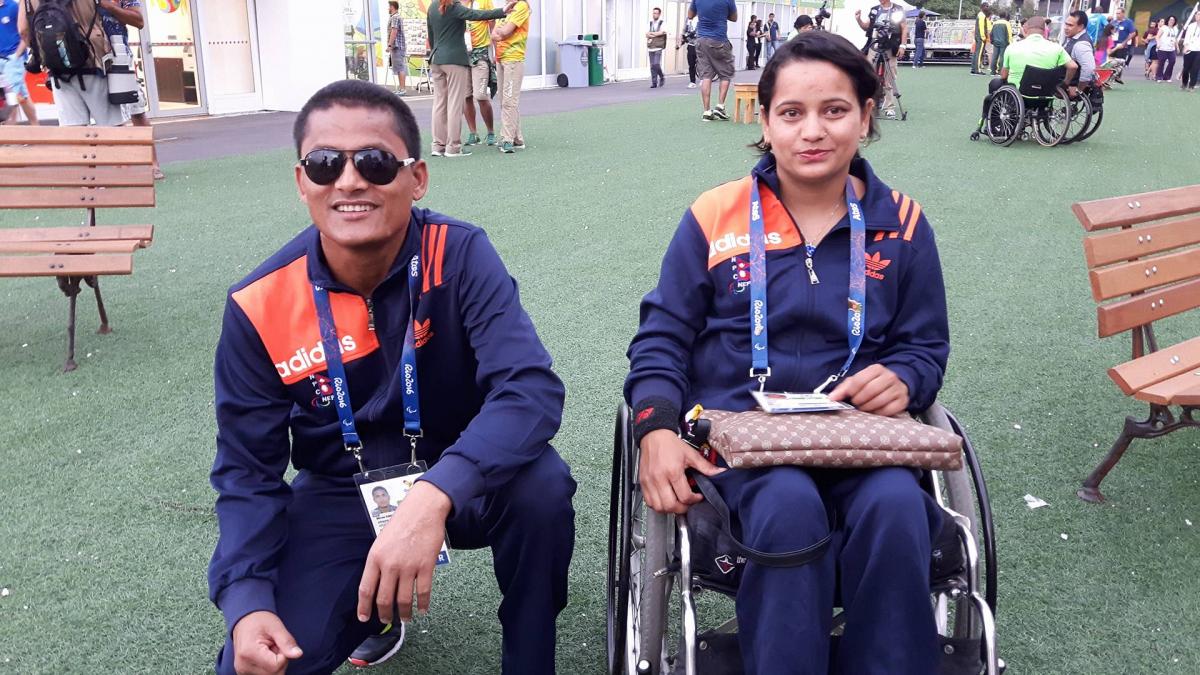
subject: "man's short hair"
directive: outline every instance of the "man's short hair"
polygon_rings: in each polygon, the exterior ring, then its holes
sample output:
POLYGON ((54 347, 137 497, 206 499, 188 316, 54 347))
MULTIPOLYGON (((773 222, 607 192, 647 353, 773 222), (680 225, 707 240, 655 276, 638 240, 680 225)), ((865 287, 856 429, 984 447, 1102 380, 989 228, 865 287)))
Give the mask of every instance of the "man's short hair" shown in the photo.
POLYGON ((658 12, 661 14, 661 10, 659 7, 655 7, 654 6, 653 11, 658 12))
POLYGON ((1043 16, 1036 15, 1025 20, 1024 28, 1037 33, 1044 33, 1045 27, 1047 23, 1047 19, 1043 16))
POLYGON ((1086 12, 1079 10, 1069 12, 1069 17, 1074 18, 1078 25, 1085 28, 1089 22, 1089 18, 1086 12))
POLYGON ((919 10, 918 15, 919 18, 923 18, 926 16, 926 12, 922 9, 923 10, 919 10))
POLYGON ((813 26, 814 24, 812 17, 808 15, 801 15, 797 17, 794 23, 794 29, 798 31, 802 28, 808 26, 813 26))
POLYGON ((390 8, 398 11, 399 9, 399 2, 396 0, 389 0, 388 4, 390 8))
POLYGON ((774 13, 769 13, 769 18, 771 18, 775 16, 774 13))
POLYGON ((408 155, 413 158, 420 159, 421 143, 418 125, 410 108, 391 91, 378 85, 355 79, 335 81, 317 91, 305 104, 297 116, 293 128, 293 137, 298 158, 307 130, 308 117, 314 112, 327 110, 335 106, 364 109, 385 110, 392 114, 394 121, 393 129, 404 142, 408 155))

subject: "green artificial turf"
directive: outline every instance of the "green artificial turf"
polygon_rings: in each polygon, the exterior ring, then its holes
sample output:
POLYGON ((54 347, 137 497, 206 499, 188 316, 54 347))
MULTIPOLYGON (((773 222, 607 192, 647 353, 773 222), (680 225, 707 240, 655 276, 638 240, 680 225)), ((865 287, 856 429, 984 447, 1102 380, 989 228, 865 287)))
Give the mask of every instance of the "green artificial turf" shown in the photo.
MULTIPOLYGON (((1078 501, 1073 492, 1118 433, 1125 414, 1140 415, 1145 407, 1121 395, 1104 371, 1129 357, 1126 336, 1099 340, 1081 248, 1082 230, 1069 211, 1074 201, 1196 183, 1200 168, 1193 137, 1200 97, 1137 81, 1109 94, 1104 128, 1082 145, 1048 149, 1024 142, 1007 149, 968 141, 987 82, 960 69, 901 70, 909 122, 883 124, 883 139, 865 151, 882 178, 921 202, 938 235, 949 297, 953 351, 942 399, 966 424, 986 469, 999 531, 1000 581, 999 641, 1003 656, 1015 673, 1200 673, 1200 536, 1189 522, 1200 522, 1200 431, 1183 431, 1155 441, 1138 441, 1103 486, 1111 501, 1098 507, 1078 501), (1027 492, 1051 502, 1048 508, 1029 511, 1021 499, 1027 492)), ((49 279, 5 279, 0 285, 0 317, 7 326, 0 341, 0 588, 0 673, 193 673, 208 670, 223 637, 222 619, 206 598, 205 569, 217 534, 207 473, 214 455, 211 365, 226 290, 308 222, 293 185, 290 152, 172 165, 154 211, 102 212, 101 223, 154 222, 155 244, 136 255, 134 276, 102 281, 115 334, 96 336, 94 306, 82 296, 78 372, 62 375, 66 303, 49 279)), ((660 258, 682 212, 700 192, 749 171, 756 128, 700 121, 696 96, 651 99, 645 102, 525 120, 529 149, 510 156, 479 150, 470 160, 432 160, 432 190, 423 204, 485 226, 521 286, 522 297, 569 390, 563 425, 556 443, 580 483, 569 605, 559 620, 559 672, 596 673, 603 669, 605 552, 612 425, 640 297, 656 282, 660 258)), ((460 554, 437 577, 432 614, 413 625, 408 645, 381 673, 493 673, 499 664, 498 596, 486 552, 460 554)), ((76 224, 77 214, 0 213, 0 227, 76 224)), ((1160 340, 1167 343, 1200 334, 1200 311, 1161 322, 1160 340)))

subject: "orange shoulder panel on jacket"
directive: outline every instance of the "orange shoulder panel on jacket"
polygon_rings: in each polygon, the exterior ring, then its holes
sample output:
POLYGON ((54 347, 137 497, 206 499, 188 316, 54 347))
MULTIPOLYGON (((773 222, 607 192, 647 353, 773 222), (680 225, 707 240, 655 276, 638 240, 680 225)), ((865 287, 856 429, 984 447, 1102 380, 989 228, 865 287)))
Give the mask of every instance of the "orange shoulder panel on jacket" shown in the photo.
MULTIPOLYGON (((248 317, 262 341, 284 384, 290 385, 318 372, 326 370, 324 349, 321 341, 312 289, 307 272, 307 258, 303 256, 286 266, 268 274, 233 294, 233 299, 248 317)), ((376 334, 368 328, 368 314, 364 299, 350 293, 330 292, 330 301, 339 338, 344 362, 350 362, 368 355, 380 347, 376 334)))
MULTIPOLYGON (((750 177, 719 186, 702 194, 690 208, 709 246, 707 268, 711 269, 718 264, 735 256, 749 253, 750 177)), ((802 243, 798 232, 786 210, 771 190, 764 185, 760 185, 767 250, 778 250, 796 247, 802 243)))

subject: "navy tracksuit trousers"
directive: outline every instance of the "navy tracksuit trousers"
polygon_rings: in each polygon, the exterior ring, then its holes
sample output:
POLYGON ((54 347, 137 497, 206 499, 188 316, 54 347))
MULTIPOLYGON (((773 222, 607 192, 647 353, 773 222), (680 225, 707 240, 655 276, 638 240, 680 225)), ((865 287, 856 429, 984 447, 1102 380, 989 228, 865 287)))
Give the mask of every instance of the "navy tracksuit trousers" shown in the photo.
MULTIPOLYGON (((567 576, 574 543, 574 512, 570 501, 577 487, 564 461, 550 448, 540 458, 522 468, 506 485, 455 510, 447 522, 447 533, 452 549, 492 548, 496 577, 503 597, 498 613, 502 628, 502 668, 505 675, 549 674, 554 672, 556 617, 567 604, 567 576)), ((383 627, 377 619, 361 624, 356 617, 358 586, 374 534, 353 480, 301 472, 293 483, 294 499, 288 510, 289 536, 281 557, 275 596, 278 614, 305 654, 287 666, 287 674, 330 673, 341 665, 360 642, 383 627)), ((217 657, 216 673, 234 674, 234 654, 230 638, 217 657)), ((454 563, 434 574, 453 574, 454 563)), ((438 603, 435 583, 432 604, 438 603)))
POLYGON ((916 470, 894 467, 859 471, 813 470, 787 466, 753 470, 728 470, 712 479, 741 528, 742 540, 750 547, 774 553, 809 546, 828 534, 832 515, 835 532, 830 548, 820 560, 800 567, 776 568, 747 564, 736 599, 740 646, 747 674, 763 675, 846 673, 856 675, 926 675, 937 672, 940 655, 929 591, 932 538, 941 526, 941 510, 918 483, 916 470), (847 621, 837 652, 830 655, 831 612, 836 605, 844 608, 847 621), (840 585, 840 603, 834 593, 840 585))

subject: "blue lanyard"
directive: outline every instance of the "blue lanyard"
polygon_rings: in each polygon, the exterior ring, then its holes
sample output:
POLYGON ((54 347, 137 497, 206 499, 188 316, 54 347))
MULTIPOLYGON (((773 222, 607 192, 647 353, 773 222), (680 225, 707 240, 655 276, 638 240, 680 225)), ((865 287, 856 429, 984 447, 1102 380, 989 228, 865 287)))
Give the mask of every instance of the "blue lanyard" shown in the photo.
MULTIPOLYGON (((362 471, 366 471, 362 457, 363 444, 357 431, 336 327, 330 302, 328 288, 313 284, 313 294, 326 364, 334 390, 334 403, 339 419, 345 449, 354 456, 362 471)), ((420 285, 420 256, 414 256, 409 265, 410 316, 406 330, 401 362, 403 382, 402 397, 404 408, 404 434, 410 441, 413 460, 415 464, 417 439, 422 436, 414 332, 414 323, 420 285)))
MULTIPOLYGON (((749 257, 750 271, 752 366, 749 372, 750 377, 757 379, 761 391, 771 374, 769 363, 767 315, 766 239, 762 205, 757 177, 752 177, 750 208, 750 246, 749 257)), ((854 192, 852 181, 847 177, 845 195, 850 222, 850 265, 847 326, 849 337, 849 355, 839 372, 826 379, 814 392, 819 394, 828 386, 845 377, 862 345, 866 306, 865 258, 866 226, 861 207, 854 192)))

